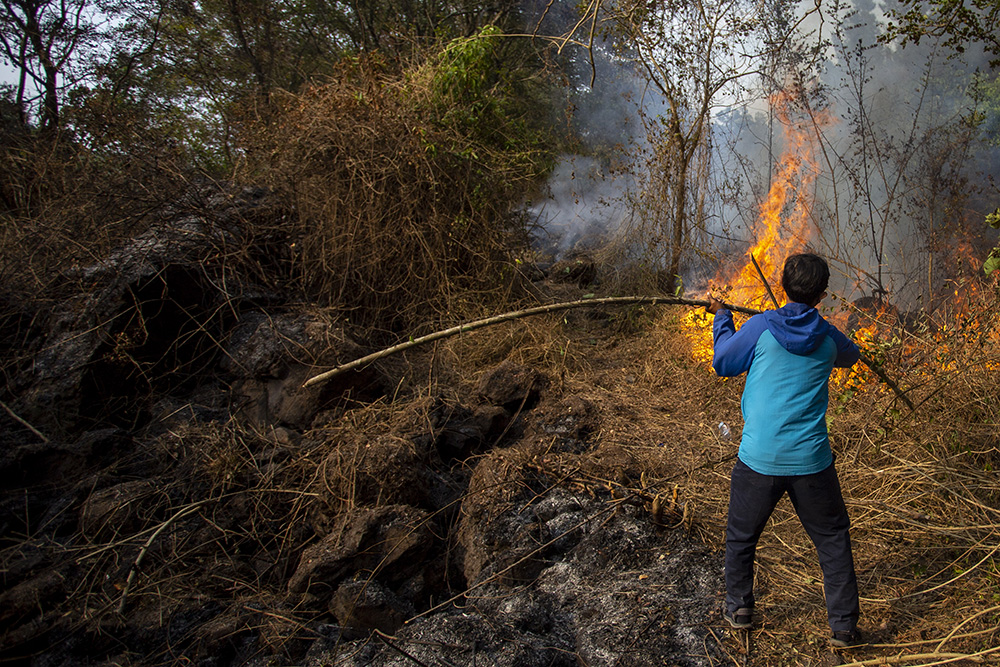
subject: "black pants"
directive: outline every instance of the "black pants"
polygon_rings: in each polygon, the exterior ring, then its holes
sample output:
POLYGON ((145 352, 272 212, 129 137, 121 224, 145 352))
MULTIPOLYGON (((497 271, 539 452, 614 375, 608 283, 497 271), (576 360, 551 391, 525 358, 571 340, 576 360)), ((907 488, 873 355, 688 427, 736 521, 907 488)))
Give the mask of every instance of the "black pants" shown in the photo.
POLYGON ((731 614, 740 608, 754 606, 753 582, 755 553, 759 538, 779 499, 787 492, 803 526, 816 547, 823 574, 829 624, 833 631, 852 630, 856 627, 859 614, 858 590, 849 533, 850 524, 834 465, 818 473, 798 476, 772 476, 756 473, 738 459, 732 473, 725 559, 726 605, 731 614))

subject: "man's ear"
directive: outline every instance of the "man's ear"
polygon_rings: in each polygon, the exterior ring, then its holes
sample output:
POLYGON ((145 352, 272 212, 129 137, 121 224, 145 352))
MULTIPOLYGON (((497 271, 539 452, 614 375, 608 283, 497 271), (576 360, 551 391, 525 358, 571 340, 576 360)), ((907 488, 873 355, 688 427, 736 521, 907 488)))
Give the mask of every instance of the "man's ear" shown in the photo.
POLYGON ((829 294, 825 291, 821 293, 821 294, 815 301, 815 302, 811 304, 811 307, 815 307, 829 294))

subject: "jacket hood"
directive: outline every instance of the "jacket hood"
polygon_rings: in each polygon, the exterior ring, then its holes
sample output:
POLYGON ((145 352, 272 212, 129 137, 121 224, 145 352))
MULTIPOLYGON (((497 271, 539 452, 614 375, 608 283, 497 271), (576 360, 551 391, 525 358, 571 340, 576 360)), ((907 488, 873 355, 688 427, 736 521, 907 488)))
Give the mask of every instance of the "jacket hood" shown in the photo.
POLYGON ((790 302, 778 310, 765 311, 764 316, 768 329, 781 346, 792 353, 802 355, 811 353, 820 345, 828 333, 829 325, 820 315, 817 309, 802 303, 790 302))

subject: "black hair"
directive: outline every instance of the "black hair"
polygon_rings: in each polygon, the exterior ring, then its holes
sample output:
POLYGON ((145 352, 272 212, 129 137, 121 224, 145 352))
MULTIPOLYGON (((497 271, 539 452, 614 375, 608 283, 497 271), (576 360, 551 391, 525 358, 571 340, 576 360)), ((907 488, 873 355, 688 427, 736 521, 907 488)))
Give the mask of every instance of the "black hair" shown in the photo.
POLYGON ((789 300, 796 302, 812 305, 817 302, 828 285, 830 273, 826 261, 820 256, 810 253, 792 255, 786 258, 783 269, 782 278, 782 286, 789 300))

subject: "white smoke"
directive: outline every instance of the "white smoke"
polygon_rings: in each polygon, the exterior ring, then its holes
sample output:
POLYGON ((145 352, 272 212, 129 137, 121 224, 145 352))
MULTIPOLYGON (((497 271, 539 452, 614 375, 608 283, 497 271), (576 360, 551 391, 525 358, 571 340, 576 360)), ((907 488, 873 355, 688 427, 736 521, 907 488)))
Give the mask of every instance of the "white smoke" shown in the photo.
POLYGON ((577 155, 563 155, 549 178, 547 195, 529 206, 528 210, 539 229, 536 239, 536 249, 545 255, 558 259, 589 250, 603 244, 618 228, 627 211, 623 195, 628 183, 627 177, 610 173, 596 158, 577 155))
MULTIPOLYGON (((1000 150, 963 133, 963 119, 972 116, 973 104, 968 92, 975 70, 986 62, 970 48, 962 58, 949 57, 929 40, 904 49, 878 43, 881 15, 868 0, 856 0, 855 6, 825 17, 825 32, 812 38, 831 37, 830 26, 841 26, 825 51, 827 59, 814 78, 813 110, 831 114, 836 120, 815 129, 818 174, 805 196, 812 200, 813 248, 831 259, 836 290, 849 300, 885 289, 900 306, 912 307, 948 279, 937 256, 952 235, 973 235, 975 251, 985 254, 996 242, 996 234, 979 221, 1000 202, 1000 150)), ((546 193, 527 207, 542 230, 538 244, 556 255, 564 255, 599 237, 610 237, 633 213, 635 179, 621 174, 642 174, 644 141, 641 115, 656 116, 658 103, 639 75, 626 64, 598 52, 596 81, 592 89, 579 83, 572 94, 575 125, 587 155, 566 155, 552 172, 546 193), (608 154, 613 146, 626 168, 613 171, 608 154)), ((709 187, 699 258, 739 254, 753 243, 754 224, 785 141, 780 122, 768 115, 762 91, 746 96, 754 102, 730 107, 714 116, 712 169, 703 187, 709 187)), ((687 267, 685 284, 709 273, 704 265, 687 267)), ((589 79, 589 66, 581 67, 581 80, 589 79)))

